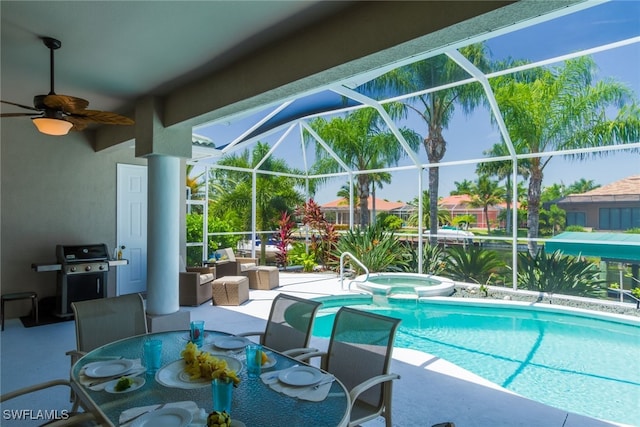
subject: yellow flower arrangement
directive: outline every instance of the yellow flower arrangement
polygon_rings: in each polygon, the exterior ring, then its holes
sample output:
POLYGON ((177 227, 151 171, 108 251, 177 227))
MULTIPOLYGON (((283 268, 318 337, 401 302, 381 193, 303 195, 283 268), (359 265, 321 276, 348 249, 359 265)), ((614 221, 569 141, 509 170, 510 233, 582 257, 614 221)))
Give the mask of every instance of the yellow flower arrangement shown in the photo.
POLYGON ((185 370, 190 376, 192 380, 203 378, 208 380, 219 379, 227 381, 233 381, 235 388, 241 382, 234 370, 228 368, 226 361, 218 358, 207 352, 198 350, 197 346, 193 342, 188 342, 185 348, 181 353, 186 365, 185 370))

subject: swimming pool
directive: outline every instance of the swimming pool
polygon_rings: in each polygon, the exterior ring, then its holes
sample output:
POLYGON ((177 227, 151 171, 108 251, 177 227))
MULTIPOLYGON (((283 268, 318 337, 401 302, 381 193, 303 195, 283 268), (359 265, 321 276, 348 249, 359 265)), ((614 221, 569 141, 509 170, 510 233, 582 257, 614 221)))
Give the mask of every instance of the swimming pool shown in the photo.
POLYGON ((350 284, 350 286, 355 285, 360 289, 368 292, 374 295, 384 295, 390 298, 417 298, 437 296, 450 296, 454 291, 455 285, 453 281, 449 279, 437 276, 413 273, 402 273, 384 272, 382 273, 373 273, 356 277, 350 284))
POLYGON ((491 303, 470 301, 396 302, 385 305, 372 305, 361 297, 354 305, 343 297, 337 303, 325 299, 325 306, 319 311, 314 330, 314 336, 329 337, 334 314, 341 304, 403 319, 396 337, 395 346, 419 350, 443 358, 508 389, 531 399, 572 412, 602 419, 634 425, 640 420, 640 407, 637 400, 640 395, 640 371, 637 364, 640 351, 640 322, 631 320, 627 323, 583 316, 581 312, 570 313, 551 307, 531 307, 525 304, 497 302, 491 303))

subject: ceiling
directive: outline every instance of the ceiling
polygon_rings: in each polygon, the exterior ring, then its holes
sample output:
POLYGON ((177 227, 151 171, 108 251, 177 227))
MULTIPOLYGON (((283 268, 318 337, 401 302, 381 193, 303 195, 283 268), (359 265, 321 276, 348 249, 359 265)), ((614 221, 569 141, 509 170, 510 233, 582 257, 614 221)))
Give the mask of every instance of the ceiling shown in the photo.
MULTIPOLYGON (((1 99, 31 106, 33 95, 49 93, 49 53, 39 37, 48 36, 61 40, 62 46, 55 54, 55 93, 88 99, 91 109, 117 112, 134 117, 137 99, 151 95, 163 99, 164 126, 181 124, 196 125, 217 117, 233 114, 386 65, 403 58, 538 16, 580 2, 572 0, 549 2, 520 1, 442 2, 202 1, 0 1, 1 24, 1 99)), ((136 133, 111 133, 103 127, 95 131, 104 133, 104 147, 133 139, 136 133)), ((21 112, 18 107, 2 105, 2 112, 21 112)), ((8 126, 11 121, 27 119, 2 118, 2 126, 8 126)))

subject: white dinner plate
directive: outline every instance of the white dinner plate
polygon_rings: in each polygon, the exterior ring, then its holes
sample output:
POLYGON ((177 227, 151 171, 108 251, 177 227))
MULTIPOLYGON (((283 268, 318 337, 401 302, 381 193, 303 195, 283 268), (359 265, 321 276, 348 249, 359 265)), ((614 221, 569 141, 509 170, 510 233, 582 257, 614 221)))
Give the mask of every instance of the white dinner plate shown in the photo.
POLYGON ((213 340, 213 345, 221 349, 230 350, 238 350, 244 348, 250 341, 243 337, 220 337, 213 340))
POLYGON ((120 391, 116 390, 115 388, 119 380, 119 379, 111 381, 106 384, 104 389, 106 392, 115 394, 126 393, 136 390, 143 386, 146 382, 144 378, 140 377, 130 377, 133 382, 130 387, 124 390, 120 391))
POLYGON ((131 425, 131 427, 185 427, 190 424, 192 420, 192 416, 191 412, 183 408, 173 407, 171 408, 164 408, 147 413, 136 420, 131 425))
POLYGON ((127 359, 118 359, 116 360, 103 361, 88 363, 90 364, 85 365, 84 370, 85 375, 96 378, 100 378, 113 376, 123 374, 131 370, 134 364, 133 360, 127 359))
MULTIPOLYGON (((165 366, 156 372, 155 378, 158 383, 167 387, 186 389, 195 389, 210 386, 211 382, 210 380, 200 379, 191 380, 189 375, 185 372, 185 363, 183 359, 180 359, 165 366)), ((215 357, 226 361, 229 369, 236 371, 236 373, 240 373, 244 365, 239 360, 229 356, 217 354, 214 354, 215 357)))
POLYGON ((301 366, 288 369, 279 374, 278 379, 282 382, 288 385, 299 386, 307 386, 319 383, 323 376, 322 372, 315 368, 307 366, 301 366))

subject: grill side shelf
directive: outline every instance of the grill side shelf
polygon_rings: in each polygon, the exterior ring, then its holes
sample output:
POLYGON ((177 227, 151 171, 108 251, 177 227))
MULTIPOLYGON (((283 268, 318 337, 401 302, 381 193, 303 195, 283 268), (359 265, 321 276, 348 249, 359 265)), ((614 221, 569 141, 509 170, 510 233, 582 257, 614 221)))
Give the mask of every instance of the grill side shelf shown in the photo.
POLYGON ((45 264, 32 263, 31 268, 36 272, 44 272, 59 271, 63 268, 61 264, 53 264, 49 263, 45 264))

